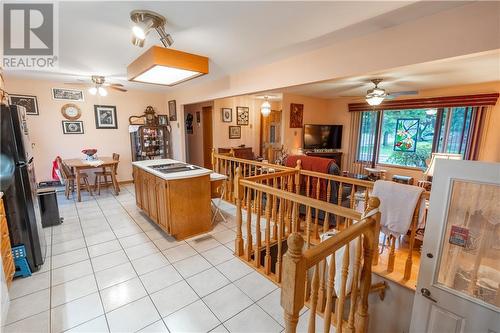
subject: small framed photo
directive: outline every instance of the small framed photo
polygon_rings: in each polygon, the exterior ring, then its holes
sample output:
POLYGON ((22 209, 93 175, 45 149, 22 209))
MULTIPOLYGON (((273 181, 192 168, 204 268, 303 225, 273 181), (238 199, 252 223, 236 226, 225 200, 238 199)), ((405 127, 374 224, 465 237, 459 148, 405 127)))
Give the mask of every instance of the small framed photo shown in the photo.
POLYGON ((52 98, 55 100, 67 100, 72 101, 83 102, 84 100, 84 95, 82 90, 71 89, 59 88, 52 88, 52 98))
POLYGON ((236 106, 237 120, 237 125, 249 125, 249 107, 244 107, 238 106, 237 108, 236 106))
POLYGON ((169 116, 170 121, 177 121, 176 103, 176 101, 175 100, 171 100, 167 102, 169 103, 168 104, 169 116))
POLYGON ((221 111, 222 118, 222 122, 229 123, 233 122, 232 121, 232 109, 230 108, 222 108, 221 111))
POLYGON ((28 115, 39 115, 37 100, 36 96, 24 95, 9 95, 9 103, 12 105, 22 106, 25 107, 27 116, 28 115))
POLYGON ((99 129, 118 129, 117 125, 116 106, 100 105, 94 105, 95 118, 96 128, 99 129))
POLYGON ((241 126, 229 126, 229 139, 240 139, 241 137, 241 126))
POLYGON ((62 126, 64 135, 65 134, 84 134, 83 121, 62 121, 62 126))
POLYGON ((158 115, 157 118, 158 116, 158 121, 159 125, 168 125, 169 117, 168 115, 158 115))
POLYGON ((199 124, 201 121, 201 114, 198 110, 196 113, 196 122, 199 124))

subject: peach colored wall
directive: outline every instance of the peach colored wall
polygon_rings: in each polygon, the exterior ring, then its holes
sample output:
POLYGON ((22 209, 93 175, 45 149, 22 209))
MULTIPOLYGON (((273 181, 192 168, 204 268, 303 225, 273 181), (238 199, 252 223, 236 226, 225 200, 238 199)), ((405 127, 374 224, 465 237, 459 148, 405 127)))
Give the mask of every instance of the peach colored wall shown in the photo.
POLYGON ((223 147, 235 147, 243 144, 252 147, 254 153, 258 155, 259 149, 259 144, 260 140, 259 136, 260 126, 260 105, 262 104, 262 100, 255 99, 250 96, 240 96, 236 97, 233 97, 221 99, 217 99, 214 101, 213 118, 213 147, 217 149, 223 147), (241 139, 229 139, 229 126, 237 126, 236 106, 249 107, 249 126, 241 126, 241 139), (228 123, 222 122, 221 109, 224 108, 232 108, 232 122, 228 123))
MULTIPOLYGON (((489 110, 483 137, 483 142, 481 145, 479 159, 485 161, 500 162, 500 130, 500 100, 494 107, 489 110)), ((500 92, 500 81, 477 84, 455 86, 421 91, 417 97, 432 97, 462 95, 484 93, 500 92)), ((328 113, 332 115, 333 119, 336 123, 344 125, 343 132, 343 143, 342 150, 344 153, 344 160, 349 152, 349 145, 354 143, 348 141, 351 123, 351 117, 348 111, 348 104, 355 101, 359 103, 359 99, 354 100, 349 98, 335 98, 328 101, 328 113)), ((384 165, 380 167, 387 170, 389 177, 395 174, 411 176, 418 180, 422 178, 422 172, 418 170, 409 168, 395 168, 384 165)), ((416 98, 414 96, 406 98, 416 98)))
POLYGON ((131 155, 131 148, 128 127, 128 116, 142 114, 148 105, 152 105, 158 114, 166 114, 166 100, 164 94, 152 93, 136 90, 123 93, 110 90, 107 97, 93 96, 84 91, 85 102, 75 102, 80 107, 82 114, 79 120, 83 121, 84 135, 63 135, 61 121, 66 120, 61 113, 61 107, 71 101, 56 101, 51 98, 51 87, 80 88, 58 82, 22 79, 11 77, 6 77, 6 89, 11 94, 24 94, 37 96, 39 116, 28 116, 28 123, 31 141, 35 144, 33 153, 35 160, 35 170, 38 181, 51 179, 52 162, 58 154, 63 158, 69 158, 84 157, 80 150, 90 147, 98 149, 98 155, 109 156, 114 152, 119 153, 121 161, 118 170, 118 179, 123 181, 132 179, 131 155), (117 109, 117 115, 118 129, 95 129, 94 104, 115 105, 117 109))
POLYGON ((205 165, 204 164, 204 158, 203 149, 204 145, 203 138, 203 117, 202 108, 208 106, 213 106, 213 102, 206 102, 202 103, 190 104, 184 106, 184 119, 190 112, 193 116, 193 134, 186 134, 186 161, 193 164, 201 166, 205 165), (196 112, 200 112, 200 123, 197 123, 196 118, 196 112))

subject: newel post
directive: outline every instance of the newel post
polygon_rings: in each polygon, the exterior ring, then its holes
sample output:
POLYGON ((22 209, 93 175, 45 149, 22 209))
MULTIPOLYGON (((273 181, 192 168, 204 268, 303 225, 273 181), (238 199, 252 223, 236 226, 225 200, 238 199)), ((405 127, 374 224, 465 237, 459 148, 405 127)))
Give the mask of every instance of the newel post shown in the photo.
POLYGON ((239 166, 236 169, 234 181, 234 195, 236 202, 236 218, 237 226, 236 230, 235 249, 235 256, 239 256, 243 255, 243 249, 242 226, 242 188, 239 183, 241 178, 241 170, 239 166))
POLYGON ((288 250, 283 259, 282 287, 281 300, 281 305, 284 310, 285 327, 286 333, 295 333, 296 331, 300 311, 304 305, 304 296, 305 292, 304 288, 306 276, 306 263, 302 253, 304 242, 302 236, 298 233, 291 233, 287 240, 288 250))
MULTIPOLYGON (((375 220, 375 224, 363 234, 363 265, 361 273, 360 286, 360 300, 357 313, 356 315, 357 319, 355 322, 356 332, 367 332, 369 319, 368 308, 368 300, 371 284, 371 276, 372 272, 371 268, 374 248, 374 243, 378 246, 377 224, 377 214, 381 214, 376 212, 376 215, 367 218, 375 220)), ((368 201, 366 212, 369 212, 379 207, 381 201, 376 197, 370 197, 368 201)))
POLYGON ((216 163, 215 165, 216 161, 215 155, 216 151, 215 153, 215 148, 212 148, 211 155, 211 160, 212 170, 216 172, 218 172, 218 170, 216 170, 216 163))

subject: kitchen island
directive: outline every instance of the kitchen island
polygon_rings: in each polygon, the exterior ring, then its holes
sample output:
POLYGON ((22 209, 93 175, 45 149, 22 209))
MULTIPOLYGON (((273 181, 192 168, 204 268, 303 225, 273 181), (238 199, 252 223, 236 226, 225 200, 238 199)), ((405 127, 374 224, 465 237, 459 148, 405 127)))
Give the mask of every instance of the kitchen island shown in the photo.
POLYGON ((211 230, 211 192, 210 176, 211 170, 170 159, 159 159, 132 162, 137 206, 143 210, 161 229, 178 240, 185 239, 211 230))

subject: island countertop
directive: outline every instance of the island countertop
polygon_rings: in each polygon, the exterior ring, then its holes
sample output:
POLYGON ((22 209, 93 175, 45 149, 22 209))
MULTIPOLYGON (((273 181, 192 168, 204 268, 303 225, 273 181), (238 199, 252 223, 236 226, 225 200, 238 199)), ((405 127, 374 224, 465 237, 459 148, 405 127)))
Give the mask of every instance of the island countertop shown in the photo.
MULTIPOLYGON (((131 164, 143 170, 163 179, 168 180, 172 180, 189 178, 207 175, 211 174, 213 171, 208 169, 196 166, 200 169, 185 171, 175 172, 167 174, 161 172, 152 168, 151 166, 163 164, 176 163, 185 163, 183 162, 171 159, 156 159, 154 160, 147 160, 131 162, 133 163, 131 164)), ((184 164, 191 165, 186 163, 184 164)))

